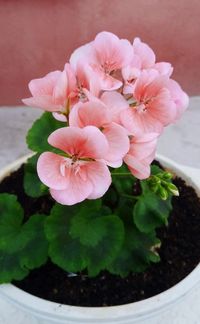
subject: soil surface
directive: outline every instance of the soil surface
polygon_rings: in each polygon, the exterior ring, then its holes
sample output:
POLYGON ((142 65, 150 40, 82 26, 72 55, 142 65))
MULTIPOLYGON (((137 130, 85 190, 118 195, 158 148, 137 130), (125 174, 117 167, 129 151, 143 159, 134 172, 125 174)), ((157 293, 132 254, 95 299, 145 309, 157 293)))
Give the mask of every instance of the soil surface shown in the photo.
MULTIPOLYGON (((33 270, 28 277, 20 282, 13 282, 16 286, 32 294, 48 300, 64 304, 83 306, 107 306, 125 304, 145 299, 155 295, 171 287, 177 283, 190 273, 200 261, 200 200, 193 189, 185 184, 182 179, 176 178, 174 182, 180 190, 180 197, 173 197, 173 211, 170 216, 168 227, 163 228, 158 231, 158 237, 163 241, 159 253, 162 261, 158 264, 153 264, 148 270, 143 273, 130 275, 125 279, 112 275, 107 272, 102 272, 97 278, 89 278, 84 274, 80 274, 76 276, 70 276, 65 272, 49 261, 39 269, 33 270)), ((20 203, 24 206, 26 219, 30 215, 36 212, 44 213, 48 214, 53 204, 52 199, 48 196, 37 199, 33 199, 25 195, 23 191, 23 166, 21 169, 14 173, 0 184, 0 192, 6 192, 17 194, 20 203)))

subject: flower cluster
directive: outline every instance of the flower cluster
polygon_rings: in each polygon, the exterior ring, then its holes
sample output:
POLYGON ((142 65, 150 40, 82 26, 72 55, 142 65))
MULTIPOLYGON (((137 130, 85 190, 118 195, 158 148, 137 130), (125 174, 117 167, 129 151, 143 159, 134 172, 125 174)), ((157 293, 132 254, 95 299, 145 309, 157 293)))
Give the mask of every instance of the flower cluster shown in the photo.
POLYGON ((107 32, 100 32, 93 41, 75 50, 66 64, 63 71, 54 71, 39 79, 32 80, 29 84, 32 97, 22 100, 26 105, 40 108, 53 113, 54 117, 63 122, 63 127, 54 131, 48 138, 49 144, 63 152, 59 154, 51 152, 45 152, 40 155, 37 166, 38 175, 41 181, 50 188, 50 193, 57 202, 66 205, 72 205, 87 199, 95 199, 104 195, 111 183, 111 177, 109 167, 117 168, 125 163, 133 175, 139 179, 149 178, 150 172, 150 165, 155 156, 157 141, 165 126, 176 121, 187 107, 189 98, 176 81, 170 78, 173 71, 171 64, 164 62, 156 62, 155 54, 150 47, 139 39, 135 38, 132 45, 128 40, 120 39, 114 34, 107 32))

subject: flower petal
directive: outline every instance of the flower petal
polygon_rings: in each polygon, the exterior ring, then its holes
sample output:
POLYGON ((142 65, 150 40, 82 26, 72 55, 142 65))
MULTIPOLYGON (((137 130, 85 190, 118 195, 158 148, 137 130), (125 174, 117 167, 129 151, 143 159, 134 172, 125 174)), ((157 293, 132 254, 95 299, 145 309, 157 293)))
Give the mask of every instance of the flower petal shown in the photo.
POLYGON ((159 62, 155 64, 153 68, 157 70, 160 74, 161 75, 165 75, 169 77, 170 77, 173 72, 173 68, 171 64, 167 62, 159 62))
POLYGON ((68 81, 66 73, 66 71, 62 71, 57 81, 53 91, 53 98, 55 103, 58 104, 64 104, 65 101, 67 96, 68 85, 68 81))
POLYGON ((59 129, 55 131, 49 136, 48 141, 51 145, 64 151, 71 155, 77 155, 78 158, 85 158, 100 159, 106 156, 109 148, 108 142, 107 142, 106 138, 99 129, 93 126, 88 126, 84 128, 72 127, 64 127, 59 129))
POLYGON ((187 109, 189 102, 189 98, 187 94, 185 93, 177 82, 171 79, 170 79, 168 83, 167 87, 169 90, 172 98, 176 106, 176 119, 180 118, 183 112, 187 109))
POLYGON ((85 177, 80 174, 86 171, 84 169, 77 173, 71 172, 70 178, 69 179, 70 185, 64 190, 59 190, 51 189, 50 192, 53 198, 59 203, 65 205, 72 205, 80 202, 84 200, 89 196, 93 189, 93 185, 90 180, 86 177, 85 177))
POLYGON ((75 108, 74 106, 70 113, 69 120, 70 126, 74 126, 83 127, 90 125, 95 126, 99 128, 108 123, 111 122, 111 119, 108 108, 99 100, 97 101, 89 101, 85 103, 78 103, 75 108))
POLYGON ((61 110, 61 106, 54 103, 51 96, 45 95, 41 95, 43 96, 36 96, 28 98, 22 99, 22 101, 25 105, 42 109, 48 111, 53 112, 61 110))
POLYGON ((135 158, 131 155, 127 154, 124 160, 132 174, 137 178, 141 180, 148 178, 150 175, 150 164, 146 164, 145 161, 141 161, 135 158))
POLYGON ((109 150, 105 158, 106 163, 110 166, 109 162, 115 162, 123 159, 123 158, 129 150, 130 145, 129 140, 127 133, 127 131, 121 126, 117 124, 113 123, 111 123, 104 128, 103 133, 106 137, 109 145, 109 150))
POLYGON ((138 55, 141 60, 141 65, 142 69, 144 69, 152 67, 155 63, 155 55, 153 51, 146 43, 142 42, 141 42, 140 38, 135 38, 133 44, 134 53, 137 55, 138 55))
POLYGON ((96 37, 94 41, 94 47, 96 52, 97 58, 100 64, 100 65, 104 65, 107 61, 110 70, 115 70, 119 69, 131 62, 133 51, 133 49, 131 45, 128 40, 122 39, 120 40, 117 36, 112 33, 103 31, 105 32, 103 32, 99 33, 96 37))
POLYGON ((103 103, 107 106, 111 114, 113 122, 120 123, 120 113, 124 110, 128 108, 129 106, 127 102, 123 96, 119 93, 115 91, 110 91, 112 92, 104 92, 100 99, 101 99, 103 103))
POLYGON ((91 162, 87 164, 87 176, 90 180, 93 185, 93 189, 91 193, 88 197, 88 199, 96 199, 102 197, 104 194, 108 189, 111 184, 111 176, 108 167, 103 162, 99 161, 94 161, 96 162, 91 162))
POLYGON ((35 96, 52 95, 54 87, 58 79, 62 72, 60 71, 49 72, 45 77, 36 79, 30 81, 29 84, 29 88, 32 95, 35 96))
POLYGON ((53 112, 53 117, 57 120, 63 122, 67 122, 67 119, 66 115, 63 114, 58 112, 53 112))
POLYGON ((65 158, 54 153, 49 152, 45 152, 40 155, 40 156, 37 163, 37 169, 38 175, 41 181, 48 187, 61 190, 62 189, 66 189, 69 184, 66 176, 62 175, 61 170, 61 166, 63 162, 64 164, 65 158))
POLYGON ((135 108, 129 108, 121 113, 120 116, 122 125, 127 129, 129 133, 134 135, 136 136, 140 136, 144 133, 150 132, 154 132, 161 133, 163 128, 162 124, 159 120, 154 118, 151 114, 146 111, 142 112, 138 112, 135 108))

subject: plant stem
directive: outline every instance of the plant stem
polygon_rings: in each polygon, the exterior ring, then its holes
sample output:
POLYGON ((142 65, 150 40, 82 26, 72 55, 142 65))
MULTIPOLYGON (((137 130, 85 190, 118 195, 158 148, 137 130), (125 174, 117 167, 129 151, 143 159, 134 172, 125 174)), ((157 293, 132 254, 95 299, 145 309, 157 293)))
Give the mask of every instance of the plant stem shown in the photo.
POLYGON ((137 200, 141 197, 139 196, 134 196, 127 194, 121 194, 121 196, 132 200, 133 198, 133 200, 137 200))
POLYGON ((127 172, 121 173, 114 172, 113 174, 111 171, 111 175, 114 176, 132 176, 132 174, 127 172))

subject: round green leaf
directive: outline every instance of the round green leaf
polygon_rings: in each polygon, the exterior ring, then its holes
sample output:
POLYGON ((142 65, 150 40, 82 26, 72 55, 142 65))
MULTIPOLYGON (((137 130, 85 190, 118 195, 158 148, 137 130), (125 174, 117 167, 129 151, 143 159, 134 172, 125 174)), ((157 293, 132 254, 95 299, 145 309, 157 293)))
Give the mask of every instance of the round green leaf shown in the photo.
POLYGON ((156 194, 150 192, 145 194, 141 196, 137 202, 134 207, 133 213, 134 221, 136 225, 139 230, 146 233, 150 232, 156 228, 163 225, 167 225, 167 220, 170 212, 172 208, 171 204, 171 200, 170 198, 164 201, 157 196, 156 194))
POLYGON ((39 119, 35 121, 31 129, 28 131, 27 138, 26 137, 28 147, 35 152, 41 153, 45 151, 56 151, 56 149, 52 148, 53 147, 49 145, 47 140, 50 134, 57 129, 65 126, 65 124, 55 119, 50 112, 45 112, 39 119))

